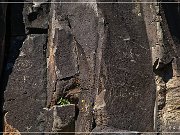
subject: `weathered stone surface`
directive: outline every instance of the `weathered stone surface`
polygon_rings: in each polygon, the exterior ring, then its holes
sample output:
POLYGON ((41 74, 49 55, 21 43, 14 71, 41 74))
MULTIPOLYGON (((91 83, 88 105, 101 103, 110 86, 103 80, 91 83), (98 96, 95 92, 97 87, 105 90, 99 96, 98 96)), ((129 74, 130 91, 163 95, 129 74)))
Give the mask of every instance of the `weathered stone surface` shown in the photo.
POLYGON ((67 32, 68 31, 63 30, 63 29, 59 31, 57 28, 55 31, 55 39, 54 37, 55 46, 57 46, 57 48, 55 54, 56 57, 55 58, 57 70, 57 75, 59 80, 65 79, 66 78, 71 77, 77 74, 78 74, 77 56, 75 48, 76 43, 72 34, 67 32))
MULTIPOLYGON (((94 77, 96 61, 95 56, 96 58, 96 51, 99 43, 101 39, 101 35, 99 35, 99 28, 98 30, 99 21, 97 8, 97 4, 95 3, 90 3, 86 4, 81 3, 77 4, 64 4, 62 9, 67 16, 68 14, 69 21, 71 28, 73 36, 74 35, 76 42, 78 55, 79 75, 81 89, 82 91, 80 96, 78 105, 79 107, 79 114, 76 123, 76 131, 79 132, 87 132, 91 131, 93 118, 92 113, 94 94, 96 90, 93 85, 94 81, 94 77)), ((76 2, 80 2, 79 0, 76 2)))
POLYGON ((178 77, 174 77, 168 81, 166 85, 167 85, 166 100, 166 104, 162 111, 162 122, 163 120, 162 127, 162 131, 165 132, 180 132, 180 120, 179 115, 180 117, 180 110, 179 112, 180 106, 180 86, 179 81, 180 83, 180 78, 178 77))
MULTIPOLYGON (((46 130, 44 131, 48 132, 74 132, 75 130, 75 105, 68 105, 64 106, 52 106, 54 107, 50 109, 52 110, 48 110, 46 114, 46 115, 48 118, 46 125, 46 130)), ((60 133, 62 134, 64 133, 60 133)), ((72 133, 68 133, 70 134, 72 133)))
POLYGON ((159 5, 155 3, 156 4, 143 4, 144 8, 145 21, 146 23, 146 28, 148 32, 149 41, 153 42, 152 43, 152 54, 154 73, 156 74, 157 96, 157 100, 155 112, 155 128, 156 128, 158 132, 173 132, 178 130, 178 126, 179 120, 172 117, 176 117, 178 112, 176 109, 172 110, 169 108, 176 108, 178 100, 178 99, 173 96, 178 97, 178 90, 173 91, 175 90, 172 89, 176 89, 176 84, 178 80, 176 76, 179 76, 178 69, 179 53, 178 48, 179 44, 177 38, 178 40, 179 34, 178 35, 179 28, 179 24, 178 5, 176 4, 165 4, 159 5), (152 13, 155 12, 155 16, 153 18, 152 13), (152 32, 156 32, 156 36, 155 38, 155 33, 152 32), (171 82, 171 86, 167 86, 170 84, 171 82))
POLYGON ((34 31, 38 32, 38 29, 40 33, 41 32, 40 29, 48 29, 49 12, 49 8, 50 4, 46 3, 43 3, 49 1, 47 0, 41 1, 41 2, 33 0, 27 0, 24 2, 29 2, 24 4, 23 14, 24 18, 24 21, 26 25, 25 26, 27 30, 27 32, 32 33, 30 34, 35 34, 33 30, 30 29, 37 28, 39 28, 34 31), (31 2, 33 3, 30 3, 31 2))
POLYGON ((154 111, 154 130, 156 131, 160 131, 161 127, 161 110, 164 106, 165 105, 166 95, 165 96, 166 90, 166 86, 164 80, 164 71, 161 70, 163 63, 164 65, 168 63, 172 60, 172 56, 168 56, 166 52, 168 51, 167 47, 165 47, 163 40, 164 39, 161 24, 162 19, 160 15, 160 11, 159 6, 156 0, 154 0, 153 3, 144 3, 142 4, 143 8, 144 22, 145 20, 146 29, 149 42, 151 49, 152 47, 151 53, 152 51, 152 58, 153 70, 156 75, 156 80, 155 78, 156 84, 156 88, 157 94, 155 106, 154 111))
MULTIPOLYGON (((97 39, 96 18, 95 14, 91 6, 86 6, 89 4, 80 4, 82 3, 76 4, 66 4, 62 3, 64 4, 53 4, 55 5, 51 7, 52 13, 53 11, 52 16, 54 15, 54 21, 52 21, 52 27, 53 27, 57 29, 52 30, 52 35, 56 35, 55 32, 56 30, 56 34, 59 28, 59 40, 58 42, 56 37, 54 40, 54 46, 57 47, 57 50, 56 54, 62 55, 64 55, 59 53, 58 50, 62 49, 66 52, 63 52, 64 54, 70 50, 69 52, 76 53, 80 55, 83 55, 82 53, 80 54, 76 50, 81 47, 82 52, 84 53, 86 58, 88 62, 86 66, 90 66, 91 63, 91 68, 93 68, 93 62, 96 45, 97 39), (72 49, 64 48, 62 47, 68 43, 72 43, 70 42, 75 42, 73 46, 73 44, 69 44, 69 48, 71 48, 72 49), (61 42, 62 40, 64 45, 57 44, 61 42), (81 8, 85 9, 86 10, 82 12, 81 8), (65 37, 64 39, 64 35, 68 35, 65 37), (63 35, 62 31, 63 32, 65 33, 63 35), (90 19, 93 18, 93 20, 90 19), (66 37, 67 41, 65 39, 66 37), (90 17, 88 16, 91 15, 90 17)), ((58 79, 60 79, 72 76, 72 75, 73 74, 77 74, 77 66, 72 64, 76 64, 78 63, 77 59, 75 55, 73 56, 74 58, 71 57, 72 54, 69 53, 70 56, 68 56, 69 61, 71 61, 76 58, 76 61, 73 63, 72 62, 68 64, 67 62, 65 63, 61 60, 63 63, 56 63, 58 64, 56 65, 61 64, 62 67, 68 66, 67 69, 70 66, 75 67, 75 68, 69 71, 71 75, 66 75, 58 79), (72 60, 69 59, 71 58, 72 60), (73 71, 75 70, 76 72, 73 71)), ((67 73, 63 73, 66 69, 64 68, 60 71, 64 74, 69 74, 67 73)), ((60 59, 57 55, 57 60, 60 59)), ((61 59, 63 58, 65 57, 61 57, 61 59)), ((56 2, 58 1, 53 1, 56 2)), ((91 70, 93 69, 88 69, 91 70)))
POLYGON ((47 35, 37 35, 33 34, 35 35, 28 35, 22 46, 19 56, 16 60, 11 74, 9 77, 8 81, 4 95, 5 100, 3 109, 9 113, 6 116, 7 123, 11 125, 18 130, 22 132, 33 132, 37 131, 41 132, 44 131, 45 125, 44 111, 43 109, 45 106, 46 102, 45 75, 46 71, 45 52, 44 48, 46 45, 46 39, 47 35))
POLYGON ((80 84, 82 92, 79 98, 79 105, 78 105, 80 109, 78 117, 76 123, 76 131, 87 132, 91 130, 92 116, 92 106, 93 102, 92 98, 93 79, 93 75, 95 60, 95 51, 97 46, 98 36, 97 38, 98 33, 97 28, 97 19, 95 10, 93 4, 80 4, 82 3, 76 4, 55 4, 51 3, 51 13, 52 19, 50 25, 50 34, 51 38, 49 38, 49 43, 48 47, 49 53, 48 62, 49 60, 48 69, 49 78, 48 81, 48 88, 50 101, 48 97, 48 103, 58 97, 56 96, 53 97, 53 92, 55 96, 59 93, 58 90, 61 92, 63 91, 59 89, 64 89, 64 84, 72 78, 78 74, 77 78, 80 80, 80 84), (52 83, 57 81, 57 85, 52 83), (62 80, 63 82, 58 81, 62 80), (84 101, 83 103, 80 101, 84 101))
POLYGON ((167 45, 164 41, 163 30, 161 24, 162 26, 162 19, 160 15, 160 8, 157 2, 157 0, 153 0, 154 3, 143 3, 143 7, 144 19, 146 25, 146 29, 150 45, 152 48, 152 62, 154 65, 154 67, 155 69, 163 67, 162 66, 163 63, 164 65, 168 63, 172 60, 174 56, 173 57, 172 51, 173 51, 171 47, 167 45), (158 62, 157 64, 154 62, 158 62))
MULTIPOLYGON (((161 20, 162 35, 163 39, 162 38, 163 43, 163 47, 167 50, 164 54, 164 58, 167 58, 174 59, 170 62, 162 64, 161 65, 161 66, 156 73, 158 79, 157 83, 158 97, 158 106, 159 112, 157 117, 158 117, 157 121, 158 125, 158 131, 161 132, 170 132, 167 134, 174 134, 174 132, 178 132, 179 130, 179 120, 178 116, 179 114, 179 110, 177 109, 179 105, 179 92, 178 87, 179 77, 178 79, 179 73, 179 33, 178 35, 179 29, 179 17, 178 4, 161 4, 160 9, 159 7, 160 12, 161 20)), ((174 2, 175 0, 171 1, 174 2)))
MULTIPOLYGON (((163 12, 160 17, 159 6, 157 3, 147 4, 134 3, 128 4, 126 3, 116 4, 111 3, 107 4, 97 3, 93 0, 93 3, 52 3, 55 2, 66 2, 61 0, 52 0, 50 4, 46 4, 47 0, 43 0, 39 4, 38 0, 25 0, 32 3, 24 3, 24 20, 28 35, 22 47, 21 46, 24 36, 22 26, 22 17, 19 13, 22 8, 22 4, 16 10, 17 4, 10 5, 12 16, 10 20, 14 20, 14 24, 10 27, 10 33, 16 37, 10 37, 10 46, 6 69, 7 74, 10 74, 5 93, 5 100, 4 109, 9 112, 5 115, 6 125, 17 131, 33 132, 37 131, 55 132, 72 132, 76 131, 81 132, 115 132, 125 132, 128 134, 141 134, 139 132, 153 131, 156 130, 156 117, 159 117, 160 131, 175 132, 179 131, 179 73, 179 41, 175 41, 179 38, 179 23, 179 19, 173 20, 172 13, 177 13, 177 6, 172 10, 166 5, 163 12), (57 102, 60 97, 66 98, 68 92, 76 96, 76 102, 70 102, 77 105, 57 106, 57 102), (157 98, 155 111, 159 110, 159 112, 154 114, 155 96, 155 88, 157 91, 158 98, 157 98), (46 57, 46 41, 47 35, 43 35, 48 31, 47 60, 46 57), (153 70, 156 75, 156 88, 154 83, 153 70), (21 25, 19 30, 17 25, 21 25), (170 9, 171 13, 167 12, 170 9), (177 26, 176 30, 173 29, 177 26)), ((67 0, 67 2, 92 2, 88 0, 84 1, 80 0, 67 0)), ((121 0, 111 0, 111 2, 125 2, 121 0)), ((3 40, 0 39, 0 47, 3 40)), ((126 0, 126 2, 132 2, 131 0, 126 0)), ((141 1, 135 0, 133 2, 140 2, 141 1)), ((91 133, 94 134, 102 134, 100 133, 91 133)), ((97 0, 98 3, 102 0, 97 0)), ((156 0, 151 1, 156 2, 156 0)))
MULTIPOLYGON (((75 40, 78 54, 78 61, 79 69, 82 93, 80 97, 79 107, 80 107, 79 119, 77 121, 77 131, 87 131, 91 128, 90 124, 92 120, 92 111, 91 107, 93 102, 93 93, 96 93, 97 86, 92 90, 93 74, 96 73, 97 79, 101 83, 99 86, 99 93, 105 89, 106 89, 104 96, 99 99, 103 100, 103 105, 96 105, 101 107, 105 104, 104 109, 106 110, 104 115, 105 123, 101 123, 96 126, 104 125, 124 130, 151 131, 153 130, 153 112, 155 101, 155 89, 152 70, 150 47, 148 41, 142 14, 139 10, 140 6, 135 4, 130 5, 122 4, 99 4, 97 9, 97 4, 60 4, 59 6, 53 5, 51 10, 56 18, 52 23, 52 32, 55 27, 62 31, 65 30, 65 33, 69 33, 73 35, 75 40), (101 38, 101 34, 107 35, 107 39, 100 42, 101 38), (105 20, 99 16, 97 13, 105 15, 105 20), (94 71, 95 65, 99 65, 99 70, 94 71), (141 119, 142 117, 147 126, 143 126, 141 119), (107 27, 102 28, 99 23, 101 23, 107 27), (102 42, 107 41, 103 47, 102 42), (100 59, 96 62, 94 58, 100 59), (103 49, 103 58, 101 55, 103 49), (82 9, 84 10, 82 15, 82 9), (97 51, 100 54, 96 54, 97 51), (101 62, 101 56, 103 59, 101 62), (144 89, 145 86, 148 89, 144 89), (149 97, 145 96, 149 94, 149 97), (134 105, 135 102, 138 105, 134 105), (88 120, 88 123, 84 122, 88 120), (83 75, 88 75, 87 77, 83 75)), ((57 48, 58 45, 52 43, 52 49, 57 48)), ((50 63, 56 65, 60 63, 50 63)), ((52 58, 55 59, 54 57, 52 52, 52 58)), ((57 77, 57 73, 55 78, 57 77)))
MULTIPOLYGON (((155 86, 151 62, 151 53, 147 35, 143 18, 143 14, 140 9, 141 6, 137 4, 98 4, 98 6, 102 11, 105 17, 105 21, 108 29, 107 38, 103 53, 102 60, 103 58, 100 79, 101 79, 99 87, 99 94, 104 93, 102 97, 100 96, 99 100, 105 100, 103 101, 97 101, 95 109, 104 112, 105 125, 123 130, 138 131, 153 131, 153 111, 155 103, 155 86)), ((99 124, 103 126, 103 123, 99 124)))

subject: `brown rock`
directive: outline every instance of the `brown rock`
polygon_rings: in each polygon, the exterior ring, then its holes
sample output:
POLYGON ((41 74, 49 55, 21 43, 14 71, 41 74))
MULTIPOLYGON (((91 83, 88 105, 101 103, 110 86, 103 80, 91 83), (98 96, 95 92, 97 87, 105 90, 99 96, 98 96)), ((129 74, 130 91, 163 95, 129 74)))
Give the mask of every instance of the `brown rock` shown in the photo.
POLYGON ((41 132, 44 131, 45 125, 45 118, 44 109, 46 102, 45 75, 46 67, 44 47, 46 44, 46 39, 47 35, 41 35, 35 34, 33 35, 28 35, 23 44, 18 58, 17 58, 13 68, 12 72, 9 77, 5 92, 4 93, 4 100, 5 100, 3 109, 9 113, 6 116, 7 123, 9 124, 21 132, 33 132, 37 131, 41 132))

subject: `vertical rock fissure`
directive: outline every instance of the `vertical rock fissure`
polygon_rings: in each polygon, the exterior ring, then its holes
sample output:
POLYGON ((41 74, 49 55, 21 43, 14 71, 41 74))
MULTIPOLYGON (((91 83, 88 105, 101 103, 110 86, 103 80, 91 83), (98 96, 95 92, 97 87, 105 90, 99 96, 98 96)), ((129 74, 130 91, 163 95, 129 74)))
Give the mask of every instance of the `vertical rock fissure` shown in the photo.
MULTIPOLYGON (((153 70, 155 74, 156 88, 157 95, 156 98, 156 106, 154 110, 155 114, 154 115, 154 125, 155 131, 161 132, 168 131, 173 131, 173 128, 178 131, 178 127, 174 125, 174 126, 171 125, 170 123, 176 123, 176 122, 167 118, 169 117, 173 116, 173 112, 176 116, 178 112, 168 110, 168 107, 173 105, 172 100, 173 100, 173 102, 177 102, 179 100, 176 100, 171 99, 172 94, 173 92, 175 97, 179 97, 178 96, 177 92, 171 90, 171 87, 179 87, 175 85, 177 81, 178 83, 178 63, 179 59, 178 50, 179 49, 178 44, 178 34, 179 26, 177 22, 179 22, 178 19, 179 18, 177 13, 176 12, 177 10, 177 4, 160 4, 157 3, 153 4, 144 4, 145 8, 144 8, 146 27, 148 34, 149 40, 152 47, 151 52, 152 50, 153 70), (175 13, 177 18, 172 17, 175 13), (149 10, 151 14, 148 13, 149 10), (157 36, 154 38, 155 34, 157 36), (173 20, 176 19, 176 21, 173 20), (175 86, 172 85, 174 84, 175 86)), ((155 0, 155 2, 161 2, 156 0, 155 0)))
POLYGON ((167 83, 168 81, 172 79, 174 72, 173 68, 174 58, 176 57, 177 53, 176 48, 172 41, 168 32, 166 20, 164 17, 163 10, 162 12, 161 4, 157 3, 160 1, 154 0, 154 3, 148 4, 144 4, 143 3, 145 16, 144 17, 146 24, 147 33, 148 33, 149 42, 152 48, 151 50, 152 54, 152 57, 153 71, 155 75, 156 89, 156 101, 154 111, 154 130, 160 132, 164 130, 162 128, 163 124, 163 110, 166 104, 167 83))
MULTIPOLYGON (((62 9, 62 7, 67 4, 62 4, 58 3, 58 5, 54 3, 51 3, 50 13, 49 28, 48 50, 47 67, 48 80, 47 85, 47 91, 48 95, 47 102, 47 107, 49 108, 58 108, 56 110, 60 110, 64 108, 65 113, 67 108, 71 109, 71 111, 64 115, 63 115, 57 111, 57 116, 53 118, 53 123, 57 123, 58 119, 60 120, 59 124, 55 126, 55 124, 51 125, 50 125, 54 132, 55 131, 64 131, 71 127, 71 131, 75 132, 75 127, 72 127, 72 125, 75 125, 75 120, 79 119, 78 118, 79 110, 78 105, 79 99, 79 95, 81 91, 80 87, 81 83, 79 80, 79 57, 76 37, 74 35, 73 36, 71 23, 68 15, 67 13, 66 15, 62 9), (69 122, 68 119, 64 120, 62 120, 66 117, 70 117, 68 113, 74 114, 72 115, 69 122), (67 104, 63 104, 62 100, 65 101, 65 100, 70 102, 67 104)), ((52 1, 56 3, 56 0, 52 1)), ((54 114, 55 113, 54 109, 53 110, 54 114)))
MULTIPOLYGON (((169 80, 164 80, 164 81, 166 85, 166 96, 165 94, 166 101, 164 106, 162 110, 161 121, 162 121, 161 126, 161 131, 164 132, 172 132, 168 134, 174 134, 174 132, 179 132, 180 130, 179 126, 180 120, 178 116, 180 115, 178 108, 180 104, 179 105, 180 101, 179 82, 180 82, 179 75, 179 69, 180 63, 179 65, 180 51, 180 47, 179 49, 180 41, 180 20, 179 5, 178 3, 174 3, 168 4, 162 3, 160 6, 160 13, 162 17, 162 25, 164 40, 165 46, 167 46, 169 52, 165 55, 168 57, 172 59, 171 63, 170 63, 166 65, 170 67, 168 69, 166 72, 166 77, 171 77, 167 79, 169 80)), ((178 0, 172 0, 172 2, 178 2, 178 0)))
MULTIPOLYGON (((101 113, 103 113, 102 108, 103 110, 103 106, 99 108, 97 107, 103 105, 98 101, 100 100, 104 100, 104 97, 101 96, 101 99, 99 99, 99 96, 104 89, 102 91, 102 89, 100 85, 102 85, 100 84, 105 82, 101 82, 101 70, 102 66, 104 66, 102 62, 102 54, 106 39, 107 25, 105 27, 105 19, 101 10, 98 6, 97 8, 98 26, 97 25, 98 37, 98 43, 96 48, 95 51, 94 72, 94 90, 92 94, 94 99, 93 102, 93 115, 92 130, 98 126, 100 126, 99 122, 100 123, 103 125, 105 125, 105 121, 103 124, 100 122, 103 117, 107 117, 102 114, 101 116, 101 113)), ((103 85, 105 84, 101 84, 103 85)))

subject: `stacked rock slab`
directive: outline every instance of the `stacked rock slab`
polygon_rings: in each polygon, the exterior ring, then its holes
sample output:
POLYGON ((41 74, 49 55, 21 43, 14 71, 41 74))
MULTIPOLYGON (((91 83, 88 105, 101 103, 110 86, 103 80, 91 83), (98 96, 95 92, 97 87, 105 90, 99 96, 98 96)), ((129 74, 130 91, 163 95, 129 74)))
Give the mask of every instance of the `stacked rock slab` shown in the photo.
MULTIPOLYGON (((51 107, 56 103, 58 98, 67 90, 67 87, 72 85, 73 79, 79 80, 80 86, 79 102, 78 105, 79 111, 75 126, 75 131, 85 132, 89 132, 92 128, 92 119, 93 89, 93 81, 95 57, 95 50, 97 46, 98 40, 98 32, 97 27, 98 21, 96 10, 96 4, 70 3, 51 3, 50 15, 51 14, 49 29, 48 52, 48 57, 47 61, 48 65, 48 79, 47 90, 48 92, 47 105, 51 107)), ((56 0, 52 2, 66 2, 56 0)), ((73 2, 82 2, 77 0, 78 1, 70 1, 73 2)), ((70 91, 74 89, 69 89, 70 91)))
MULTIPOLYGON (((127 4, 123 3, 119 4, 105 4, 93 2, 94 3, 52 3, 55 2, 64 2, 66 1, 53 0, 50 5, 50 13, 48 12, 46 3, 37 4, 36 1, 29 1, 33 4, 24 4, 24 19, 27 37, 23 43, 18 57, 15 62, 11 73, 9 77, 5 93, 5 97, 4 110, 8 111, 6 118, 8 124, 22 132, 40 132, 71 131, 88 132, 92 131, 99 132, 126 131, 124 132, 133 131, 142 132, 149 131, 153 131, 153 119, 155 100, 155 86, 152 67, 151 52, 142 11, 140 3, 135 3, 127 4), (56 105, 58 100, 66 91, 72 91, 73 80, 78 80, 80 91, 78 97, 78 104, 61 107, 56 105), (75 118, 76 106, 78 110, 75 118), (48 34, 46 33, 48 27, 48 34)), ((71 2, 82 2, 82 0, 71 0, 71 2)))
POLYGON ((143 3, 144 20, 145 20, 147 34, 148 36, 150 46, 152 49, 152 58, 153 70, 156 76, 155 75, 156 85, 157 96, 156 99, 156 105, 154 109, 154 127, 156 131, 160 131, 161 130, 162 120, 161 122, 162 108, 163 108, 165 104, 166 94, 165 96, 166 87, 165 83, 162 77, 163 71, 160 69, 161 67, 160 63, 168 64, 172 59, 172 57, 171 56, 167 57, 166 53, 169 49, 166 48, 168 47, 164 47, 163 36, 163 34, 161 24, 162 18, 161 20, 160 11, 159 5, 156 0, 154 0, 153 3, 143 3))
MULTIPOLYGON (((61 80, 73 77, 78 73, 82 91, 79 98, 79 114, 76 123, 76 131, 91 131, 92 115, 92 111, 91 107, 96 93, 97 95, 94 108, 95 112, 96 129, 103 129, 106 127, 111 127, 123 130, 140 131, 153 131, 153 118, 155 99, 155 87, 151 62, 151 53, 146 31, 144 22, 141 11, 141 6, 137 4, 96 4, 95 2, 92 4, 73 3, 69 4, 54 4, 53 7, 54 13, 50 13, 56 18, 52 21, 51 34, 55 37, 49 38, 54 40, 49 43, 51 52, 49 59, 49 73, 54 76, 51 77, 52 81, 49 81, 52 83, 57 81, 57 85, 48 85, 56 88, 50 89, 52 94, 52 99, 57 98, 57 93, 62 92, 62 90, 56 91, 53 98, 53 89, 58 90, 58 87, 61 86, 61 80), (58 47, 64 47, 59 43, 65 43, 67 32, 69 36, 69 46, 74 46, 76 53, 70 47, 60 53, 58 58, 58 47), (61 63, 65 55, 65 52, 73 54, 73 58, 77 58, 77 62, 72 63, 72 57, 68 56, 68 60, 63 64, 61 63), (69 70, 69 65, 71 63, 70 72, 64 73, 68 69, 62 67, 66 66, 69 70), (94 77, 95 82, 93 82, 93 75, 94 77), (58 67, 58 64, 62 64, 62 65, 58 67), (94 90, 92 88, 94 83, 94 90), (56 38, 57 35, 60 38, 56 38)), ((70 1, 73 2, 80 2, 78 1, 70 1)))
POLYGON ((32 34, 34 35, 28 35, 24 42, 22 47, 18 58, 17 58, 12 71, 11 75, 9 76, 8 83, 6 87, 6 90, 4 94, 5 100, 4 106, 4 110, 8 112, 6 116, 7 123, 11 125, 15 128, 22 132, 44 131, 43 107, 45 107, 46 99, 46 91, 44 85, 45 66, 44 51, 43 46, 46 45, 46 35, 38 35, 32 34))
POLYGON ((21 4, 14 4, 10 5, 10 10, 15 12, 11 12, 11 16, 10 21, 13 18, 14 23, 11 24, 11 32, 9 32, 10 39, 9 50, 5 72, 4 81, 4 90, 5 88, 4 97, 4 106, 3 108, 6 113, 4 117, 4 128, 5 132, 9 132, 13 134, 12 132, 16 132, 16 134, 20 134, 20 132, 36 132, 36 134, 43 134, 43 132, 51 132, 59 130, 63 132, 68 131, 73 133, 75 124, 74 122, 75 112, 75 105, 63 106, 54 106, 51 108, 46 108, 47 104, 47 88, 46 90, 47 82, 47 76, 46 67, 47 69, 46 56, 48 23, 49 8, 48 8, 50 4, 42 3, 37 5, 34 1, 25 1, 29 3, 21 4), (17 19, 14 18, 17 14, 21 17, 17 19), (21 20, 24 19, 24 26, 21 20), (18 30, 16 27, 23 28, 18 30), (25 30, 23 29, 25 24, 25 30), (23 33, 24 30, 27 33, 23 33), (22 33, 18 32, 21 31, 22 33), (22 17, 23 12, 23 18, 22 17))
MULTIPOLYGON (((179 18, 178 5, 177 3, 171 4, 158 4, 156 0, 154 0, 154 3, 150 4, 143 4, 144 14, 145 16, 146 28, 148 32, 149 41, 151 42, 152 50, 153 69, 156 76, 156 82, 157 98, 155 112, 155 129, 159 132, 168 132, 168 134, 174 133, 179 131, 179 124, 180 122, 178 117, 179 113, 178 106, 179 108, 179 65, 179 43, 178 39, 179 39, 178 33, 179 29, 179 18)), ((173 3, 178 1, 174 0, 173 3)))
POLYGON ((98 93, 95 104, 95 109, 97 114, 96 119, 97 126, 109 127, 117 128, 122 130, 137 131, 153 131, 153 113, 155 102, 155 86, 151 62, 151 51, 145 26, 144 18, 140 3, 125 4, 125 3, 116 4, 112 3, 106 4, 98 3, 98 10, 100 10, 105 18, 105 23, 106 39, 103 47, 102 52, 101 68, 99 78, 99 84, 98 93))
MULTIPOLYGON (((9 5, 11 13, 10 17, 11 23, 9 34, 9 49, 5 72, 4 81, 4 86, 5 90, 4 95, 4 104, 3 109, 7 112, 5 116, 6 122, 4 126, 10 125, 12 128, 16 129, 20 132, 41 132, 45 131, 46 123, 45 125, 46 120, 45 113, 47 112, 43 109, 46 104, 46 53, 47 33, 39 33, 39 31, 36 31, 25 33, 24 25, 26 26, 31 29, 37 28, 38 30, 39 26, 32 26, 29 24, 32 20, 28 23, 27 17, 33 10, 33 4, 18 4, 14 3, 9 5), (31 11, 27 11, 27 7, 31 11), (24 18, 24 24, 23 23, 23 16, 24 18)), ((45 21, 41 14, 37 10, 37 14, 40 14, 36 19, 43 21, 45 21)), ((46 7, 39 7, 44 9, 46 7)), ((5 132, 12 132, 11 130, 5 132)), ((44 28, 47 29, 47 26, 44 28)))

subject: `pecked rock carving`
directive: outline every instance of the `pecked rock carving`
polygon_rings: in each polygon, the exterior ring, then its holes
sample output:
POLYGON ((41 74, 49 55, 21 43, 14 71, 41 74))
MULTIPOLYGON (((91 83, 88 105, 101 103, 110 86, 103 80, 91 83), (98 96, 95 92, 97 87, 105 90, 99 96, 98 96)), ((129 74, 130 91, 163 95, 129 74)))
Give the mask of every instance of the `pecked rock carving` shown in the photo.
MULTIPOLYGON (((21 132, 37 132, 37 134, 79 134, 79 132, 86 134, 102 134, 106 132, 114 134, 148 134, 145 132, 173 132, 179 132, 179 42, 179 7, 177 3, 171 4, 160 3, 156 0, 147 1, 133 0, 126 0, 126 2, 121 0, 109 0, 109 2, 102 0, 44 0, 40 2, 36 0, 19 1, 23 3, 14 3, 8 4, 0 3, 0 20, 1 26, 0 41, 0 71, 2 78, 0 83, 2 104, 2 110, 7 112, 4 119, 4 131, 13 132, 17 132, 14 134, 24 134, 21 132)), ((172 2, 177 2, 177 0, 172 0, 172 2)))

